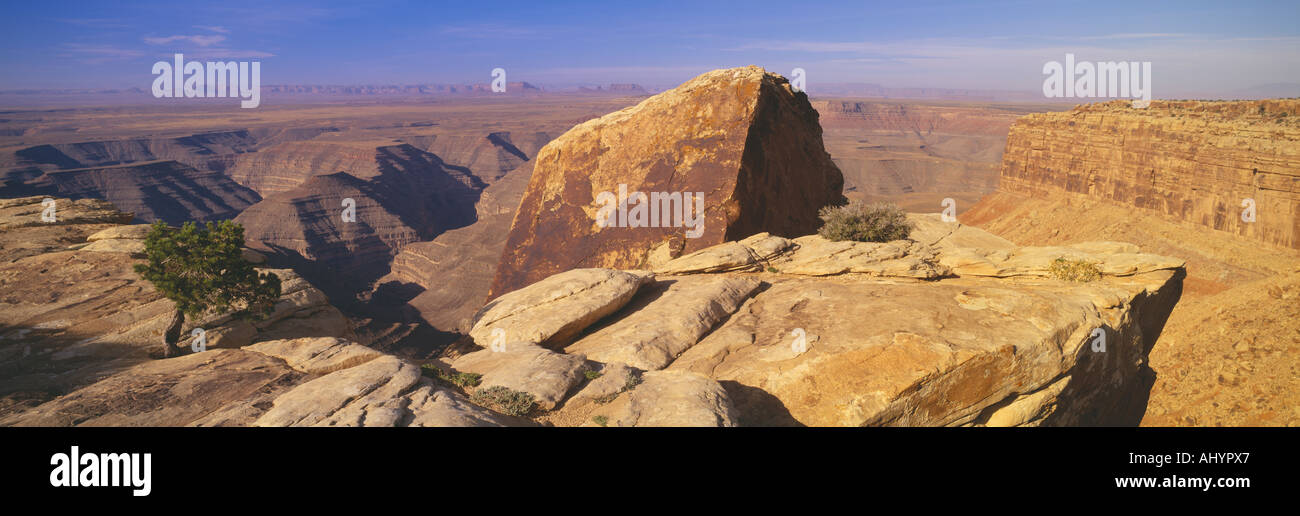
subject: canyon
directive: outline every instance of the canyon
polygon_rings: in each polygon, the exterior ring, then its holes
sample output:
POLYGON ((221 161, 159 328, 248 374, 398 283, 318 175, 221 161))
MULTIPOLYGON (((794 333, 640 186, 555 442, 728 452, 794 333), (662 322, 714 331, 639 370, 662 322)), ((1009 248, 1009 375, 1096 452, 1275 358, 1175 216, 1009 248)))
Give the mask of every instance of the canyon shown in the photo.
POLYGON ((750 67, 713 71, 651 98, 630 85, 590 94, 410 99, 266 105, 251 115, 205 106, 185 110, 139 107, 7 111, 0 122, 0 279, 5 288, 0 333, 0 425, 779 426, 1289 425, 1300 421, 1294 409, 1300 274, 1295 100, 1214 103, 1155 101, 1144 111, 1119 102, 1087 105, 806 98, 778 75, 750 67), (286 280, 275 320, 260 326, 217 314, 196 323, 209 330, 211 351, 158 362, 147 355, 160 334, 167 303, 129 271, 142 246, 139 222, 230 219, 245 225, 247 253, 286 280), (599 227, 596 198, 621 184, 643 192, 704 192, 708 201, 702 238, 690 238, 685 227, 599 227), (845 200, 897 202, 916 226, 909 238, 885 243, 829 242, 816 235, 818 208, 845 200), (1062 256, 1096 264, 1101 279, 1079 284, 1052 277, 1051 263, 1062 256), (529 394, 537 405, 522 415, 484 401, 496 389, 529 394), (40 201, 48 195, 61 206, 58 224, 39 223, 40 201), (957 200, 958 222, 937 216, 946 198, 957 200), (203 401, 175 390, 178 384, 219 394, 203 401), (1245 198, 1255 201, 1256 222, 1238 217, 1245 198), (355 202, 355 223, 342 218, 345 198, 355 202))

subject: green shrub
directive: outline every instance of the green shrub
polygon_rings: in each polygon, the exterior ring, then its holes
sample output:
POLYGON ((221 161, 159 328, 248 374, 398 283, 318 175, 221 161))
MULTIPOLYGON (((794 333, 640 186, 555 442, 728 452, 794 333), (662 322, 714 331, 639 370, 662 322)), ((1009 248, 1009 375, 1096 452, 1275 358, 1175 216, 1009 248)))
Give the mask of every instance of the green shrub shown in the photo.
POLYGON ((637 374, 633 373, 629 373, 626 379, 625 384, 622 389, 622 391, 628 391, 632 390, 642 382, 642 378, 637 374))
POLYGON ((594 380, 602 376, 603 373, 593 370, 588 370, 584 372, 584 374, 587 380, 594 380))
POLYGON ((471 401, 481 406, 498 410, 503 413, 516 416, 524 416, 533 411, 536 406, 535 398, 532 394, 513 390, 502 386, 494 386, 478 390, 471 396, 471 401))
POLYGON ((432 364, 422 364, 421 369, 423 375, 440 381, 446 384, 455 386, 464 389, 470 387, 476 386, 480 383, 482 375, 477 373, 469 373, 463 372, 451 373, 444 371, 432 364))
POLYGON ((913 227, 902 210, 892 203, 874 203, 869 205, 860 203, 854 203, 844 206, 828 206, 821 209, 819 215, 824 222, 818 233, 827 240, 838 241, 883 242, 905 239, 913 227))
POLYGON ((599 425, 603 427, 607 426, 608 422, 608 417, 601 415, 597 415, 592 418, 592 421, 599 425))
POLYGON ((1101 271, 1097 264, 1081 260, 1067 260, 1066 258, 1060 257, 1055 260, 1049 268, 1049 275, 1057 279, 1074 282, 1088 282, 1096 280, 1101 277, 1101 271))

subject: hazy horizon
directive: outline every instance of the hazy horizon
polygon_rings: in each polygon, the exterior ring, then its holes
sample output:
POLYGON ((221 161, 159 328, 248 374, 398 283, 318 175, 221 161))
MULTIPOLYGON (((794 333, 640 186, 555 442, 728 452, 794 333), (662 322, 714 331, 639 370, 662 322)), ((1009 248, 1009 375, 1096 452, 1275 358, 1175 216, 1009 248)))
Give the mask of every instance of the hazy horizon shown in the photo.
POLYGON ((560 6, 501 2, 485 7, 384 1, 363 6, 339 3, 261 7, 244 1, 176 8, 173 2, 127 7, 89 2, 61 2, 15 5, 4 22, 1 90, 113 88, 150 88, 152 64, 182 52, 187 59, 261 61, 263 85, 387 85, 488 83, 494 68, 506 69, 508 81, 525 81, 553 89, 632 82, 653 90, 669 88, 708 70, 754 64, 787 76, 796 67, 806 70, 809 93, 834 84, 876 84, 891 88, 931 88, 1041 92, 1043 64, 1073 53, 1079 60, 1152 62, 1154 98, 1234 98, 1257 90, 1261 96, 1300 95, 1300 4, 1277 2, 1219 5, 1209 2, 1158 2, 1136 9, 1128 2, 1070 2, 1047 6, 1018 1, 971 5, 949 2, 894 3, 854 2, 796 8, 790 3, 754 2, 738 6, 669 2, 653 5, 612 5, 582 2, 560 6))

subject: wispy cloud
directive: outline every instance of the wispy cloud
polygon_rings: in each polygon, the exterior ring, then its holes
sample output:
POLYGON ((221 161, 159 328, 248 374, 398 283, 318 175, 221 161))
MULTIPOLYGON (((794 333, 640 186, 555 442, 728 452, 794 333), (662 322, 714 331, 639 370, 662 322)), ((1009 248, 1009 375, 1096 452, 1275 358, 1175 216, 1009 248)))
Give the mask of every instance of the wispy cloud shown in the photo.
POLYGON ((1095 36, 1089 36, 1078 38, 1084 40, 1113 40, 1136 39, 1176 38, 1189 36, 1188 34, 1178 33, 1119 33, 1115 34, 1111 34, 1095 36))
POLYGON ((230 30, 223 26, 213 26, 199 25, 195 25, 194 28, 196 28, 218 33, 225 34, 229 34, 230 30))
POLYGON ((59 47, 64 52, 71 57, 84 63, 95 64, 100 64, 108 62, 127 60, 143 56, 146 54, 139 50, 124 48, 111 45, 70 43, 65 43, 59 47))
POLYGON ((177 42, 185 42, 202 47, 209 47, 226 40, 227 38, 221 35, 174 35, 165 37, 146 37, 142 39, 147 43, 155 45, 165 45, 177 42))
POLYGON ((63 18, 56 21, 60 22, 84 27, 99 28, 109 28, 118 29, 131 27, 125 21, 114 18, 63 18))
POLYGON ((247 58, 260 58, 275 57, 275 54, 267 52, 254 50, 242 50, 219 48, 207 48, 198 50, 186 51, 184 55, 188 58, 198 59, 247 58))

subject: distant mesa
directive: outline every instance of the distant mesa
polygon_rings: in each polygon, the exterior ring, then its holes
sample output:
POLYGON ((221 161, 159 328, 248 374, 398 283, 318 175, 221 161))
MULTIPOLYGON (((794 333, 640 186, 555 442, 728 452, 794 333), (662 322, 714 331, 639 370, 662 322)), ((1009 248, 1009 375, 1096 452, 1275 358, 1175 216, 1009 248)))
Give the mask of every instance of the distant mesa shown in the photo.
MULTIPOLYGON (((264 86, 264 91, 269 94, 292 95, 356 95, 375 96, 430 95, 453 96, 479 96, 496 94, 488 83, 458 85, 450 84, 386 85, 272 85, 264 86)), ((521 95, 542 93, 544 89, 527 82, 518 81, 516 82, 507 82, 505 95, 521 95)))
POLYGON ((648 94, 648 91, 638 84, 626 83, 614 83, 605 88, 598 86, 593 87, 581 86, 577 89, 581 93, 600 93, 630 95, 643 95, 648 94))

